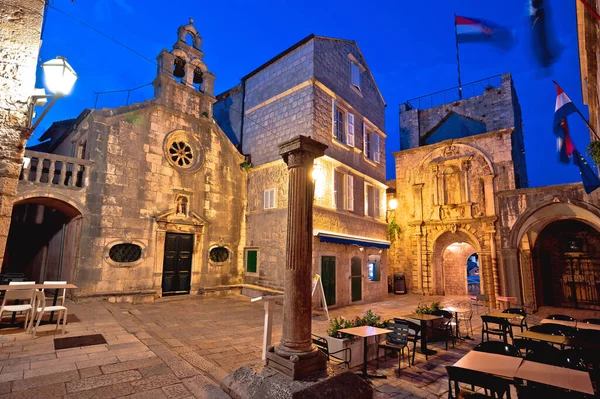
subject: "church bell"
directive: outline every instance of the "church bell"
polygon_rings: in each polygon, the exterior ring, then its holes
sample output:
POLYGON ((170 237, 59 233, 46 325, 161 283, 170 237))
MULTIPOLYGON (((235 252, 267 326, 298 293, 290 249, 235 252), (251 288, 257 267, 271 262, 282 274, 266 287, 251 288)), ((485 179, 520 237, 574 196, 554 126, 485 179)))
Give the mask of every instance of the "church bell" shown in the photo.
POLYGON ((201 84, 203 80, 202 75, 203 77, 203 73, 202 70, 198 67, 196 67, 194 71, 193 79, 193 83, 196 84, 201 84))
POLYGON ((185 71, 184 69, 186 61, 179 57, 178 56, 175 60, 174 66, 173 75, 178 78, 183 78, 185 75, 185 71))

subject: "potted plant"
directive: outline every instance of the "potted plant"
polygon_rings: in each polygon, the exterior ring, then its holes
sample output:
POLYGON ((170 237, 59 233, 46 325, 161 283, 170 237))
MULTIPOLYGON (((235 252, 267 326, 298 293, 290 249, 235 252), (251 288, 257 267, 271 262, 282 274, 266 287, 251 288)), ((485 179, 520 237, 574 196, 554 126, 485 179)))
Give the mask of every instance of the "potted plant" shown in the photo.
POLYGON ((587 154, 591 157, 593 161, 596 166, 600 167, 600 141, 591 141, 587 147, 587 154))
MULTIPOLYGON (((387 326, 387 322, 383 320, 381 316, 369 309, 364 314, 362 317, 358 316, 352 319, 347 319, 341 316, 330 319, 330 322, 326 338, 328 342, 329 350, 333 352, 347 348, 351 348, 352 358, 344 360, 350 360, 350 367, 362 365, 363 361, 363 347, 364 339, 340 332, 340 330, 347 328, 363 326, 370 326, 384 328, 387 326)), ((368 360, 374 360, 377 356, 377 337, 368 337, 367 342, 369 347, 367 356, 368 360)), ((346 351, 343 355, 347 355, 346 351)))

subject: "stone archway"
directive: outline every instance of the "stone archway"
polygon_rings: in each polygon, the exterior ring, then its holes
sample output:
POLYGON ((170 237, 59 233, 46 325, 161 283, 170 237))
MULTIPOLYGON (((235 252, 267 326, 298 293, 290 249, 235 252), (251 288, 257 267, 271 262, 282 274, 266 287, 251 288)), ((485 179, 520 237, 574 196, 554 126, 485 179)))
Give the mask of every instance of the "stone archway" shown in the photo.
POLYGON ((474 253, 480 252, 480 245, 471 235, 461 230, 444 232, 435 239, 433 246, 432 263, 433 261, 433 282, 432 293, 436 295, 467 295, 468 289, 466 263, 468 258, 474 253))
POLYGON ((25 279, 40 282, 47 280, 65 280, 74 283, 79 249, 79 238, 81 230, 82 212, 71 203, 52 197, 29 197, 20 199, 14 203, 9 232, 2 265, 2 273, 21 273, 25 279))

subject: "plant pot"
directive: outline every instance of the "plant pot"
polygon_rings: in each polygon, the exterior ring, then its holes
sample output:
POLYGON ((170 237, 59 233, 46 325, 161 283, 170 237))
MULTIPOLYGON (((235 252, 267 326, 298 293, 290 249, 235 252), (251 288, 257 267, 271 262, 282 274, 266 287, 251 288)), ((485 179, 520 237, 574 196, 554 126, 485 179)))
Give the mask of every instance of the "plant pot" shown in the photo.
MULTIPOLYGON (((350 360, 350 368, 363 365, 363 346, 364 338, 360 337, 356 337, 353 339, 346 338, 340 339, 328 336, 326 338, 328 344, 328 348, 331 353, 347 348, 351 348, 351 359, 348 359, 348 353, 346 352, 336 354, 335 357, 344 358, 344 360, 350 360)), ((368 348, 367 359, 370 361, 376 359, 378 350, 377 346, 378 338, 377 336, 367 338, 368 348)), ((379 339, 384 340, 386 336, 380 336, 379 339)))

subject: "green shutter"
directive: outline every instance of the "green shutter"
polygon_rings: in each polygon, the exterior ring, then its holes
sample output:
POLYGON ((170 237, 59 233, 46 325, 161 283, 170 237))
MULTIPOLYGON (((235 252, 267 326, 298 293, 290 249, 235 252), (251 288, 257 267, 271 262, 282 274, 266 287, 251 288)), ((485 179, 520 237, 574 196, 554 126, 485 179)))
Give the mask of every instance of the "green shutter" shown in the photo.
POLYGON ((257 269, 257 255, 258 251, 256 250, 248 250, 247 253, 246 271, 249 273, 256 273, 257 269))

